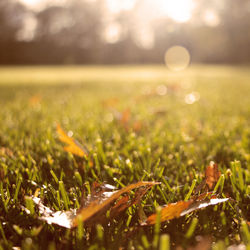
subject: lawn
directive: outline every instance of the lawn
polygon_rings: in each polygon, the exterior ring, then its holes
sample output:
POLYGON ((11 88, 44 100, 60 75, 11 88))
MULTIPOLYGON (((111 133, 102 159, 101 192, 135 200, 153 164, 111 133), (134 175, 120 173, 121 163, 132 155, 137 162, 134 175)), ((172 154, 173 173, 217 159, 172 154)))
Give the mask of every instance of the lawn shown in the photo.
MULTIPOLYGON (((250 213, 250 69, 246 67, 220 66, 203 66, 197 65, 179 73, 169 71, 163 66, 98 66, 0 67, 0 229, 0 249, 54 249, 157 249, 198 247, 207 244, 208 248, 219 249, 241 244, 242 249, 250 249, 250 213), (91 226, 79 222, 75 228, 68 229, 55 224, 49 224, 42 220, 39 214, 39 205, 34 204, 32 197, 38 197, 44 205, 54 211, 60 211, 80 208, 90 191, 90 187, 94 182, 110 184, 119 189, 140 181, 162 182, 149 189, 137 204, 132 205, 108 222, 95 213, 95 221, 91 226), (159 220, 153 225, 141 226, 142 215, 148 216, 157 211, 159 206, 180 201, 195 195, 195 189, 205 178, 205 170, 212 160, 217 164, 221 175, 218 185, 213 186, 219 198, 232 197, 227 202, 195 211, 159 224, 159 220), (89 151, 83 158, 63 149, 65 144, 61 141, 57 132, 58 124, 89 151)), ((137 192, 133 190, 127 197, 131 198, 137 192)), ((109 211, 105 212, 105 216, 109 217, 109 211)))

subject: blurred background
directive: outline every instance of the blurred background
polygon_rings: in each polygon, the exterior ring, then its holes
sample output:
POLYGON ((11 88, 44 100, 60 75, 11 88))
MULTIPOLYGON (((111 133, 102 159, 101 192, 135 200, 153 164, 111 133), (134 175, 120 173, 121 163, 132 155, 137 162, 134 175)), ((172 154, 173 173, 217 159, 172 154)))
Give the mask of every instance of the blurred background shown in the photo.
POLYGON ((177 50, 171 53, 189 54, 193 63, 220 63, 241 64, 250 62, 250 0, 244 0, 173 0, 32 0, 0 0, 0 65, 30 64, 137 64, 164 63, 164 55, 169 48, 178 45, 177 50))

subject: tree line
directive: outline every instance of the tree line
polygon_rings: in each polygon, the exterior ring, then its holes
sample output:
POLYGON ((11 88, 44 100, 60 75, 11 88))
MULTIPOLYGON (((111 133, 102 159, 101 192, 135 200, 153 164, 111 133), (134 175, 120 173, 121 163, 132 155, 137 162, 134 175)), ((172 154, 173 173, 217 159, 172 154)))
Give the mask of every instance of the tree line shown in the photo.
POLYGON ((137 17, 140 12, 140 0, 137 1, 137 5, 132 10, 125 10, 112 15, 108 12, 103 0, 90 1, 78 0, 73 0, 64 6, 51 5, 39 11, 32 10, 14 0, 1 0, 0 5, 0 64, 104 64, 127 63, 163 63, 165 50, 174 45, 181 45, 187 48, 191 55, 192 62, 203 63, 250 63, 250 0, 231 0, 217 1, 210 1, 202 0, 196 1, 196 6, 191 21, 184 23, 178 23, 167 17, 159 17, 147 23, 147 16, 138 21, 137 17), (154 42, 149 46, 144 46, 136 41, 144 36, 143 32, 145 27, 149 30, 154 42), (215 25, 204 22, 204 18, 209 11, 215 11, 219 22, 215 25), (105 40, 105 31, 114 24, 120 29, 110 29, 111 35, 119 37, 111 41, 105 40), (143 19, 145 23, 140 23, 143 19))

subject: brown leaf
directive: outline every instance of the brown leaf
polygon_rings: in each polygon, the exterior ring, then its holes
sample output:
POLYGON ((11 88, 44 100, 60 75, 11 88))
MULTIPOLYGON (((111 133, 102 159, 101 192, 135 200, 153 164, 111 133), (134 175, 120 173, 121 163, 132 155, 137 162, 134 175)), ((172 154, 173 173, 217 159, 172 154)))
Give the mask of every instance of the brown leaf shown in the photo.
POLYGON ((205 175, 206 183, 210 190, 211 189, 212 189, 215 184, 216 184, 220 177, 221 173, 218 169, 218 165, 213 162, 210 162, 210 165, 206 168, 205 175))
MULTIPOLYGON (((189 207, 192 202, 191 200, 189 201, 180 201, 176 203, 171 203, 162 208, 160 217, 160 221, 162 222, 176 218, 180 217, 180 215, 183 211, 189 207)), ((157 214, 153 214, 147 218, 146 224, 150 225, 151 224, 155 224, 156 222, 157 214)))
MULTIPOLYGON (((147 191, 150 188, 154 185, 159 184, 158 182, 144 182, 142 181, 123 188, 121 190, 113 191, 113 186, 106 184, 101 185, 96 182, 92 185, 91 191, 91 195, 87 197, 86 201, 78 211, 74 210, 64 211, 54 211, 42 204, 41 199, 37 197, 33 196, 32 199, 33 201, 38 207, 40 215, 39 219, 45 221, 49 224, 53 223, 66 228, 72 228, 78 225, 79 220, 85 223, 86 226, 91 226, 96 223, 102 223, 106 220, 105 213, 111 207, 110 218, 115 218, 122 212, 126 209, 134 204, 136 204, 140 201, 142 197, 147 191), (130 198, 129 194, 132 189, 139 189, 135 192, 133 200, 130 198), (114 205, 115 201, 117 203, 114 205)), ((26 212, 29 213, 29 211, 25 208, 26 212)))
POLYGON ((133 131, 137 132, 141 131, 141 130, 143 126, 142 122, 140 121, 135 121, 133 124, 132 129, 133 127, 133 131))
POLYGON ((120 112, 114 109, 113 112, 115 118, 118 122, 119 126, 120 124, 127 132, 130 128, 131 129, 135 132, 137 132, 141 131, 142 127, 143 127, 143 123, 141 121, 137 120, 134 119, 131 114, 131 110, 128 108, 120 112))
POLYGON ((110 214, 110 218, 114 218, 116 217, 130 206, 130 204, 131 204, 129 195, 124 195, 126 196, 122 196, 111 209, 110 214))
MULTIPOLYGON (((196 210, 204 208, 211 205, 215 205, 224 202, 228 201, 230 198, 224 198, 220 199, 215 196, 209 198, 210 194, 211 193, 204 193, 199 196, 191 197, 193 198, 188 201, 180 201, 176 203, 171 203, 162 208, 160 217, 160 221, 162 222, 183 216, 196 210)), ((151 225, 156 223, 156 220, 157 214, 152 214, 147 218, 146 225, 151 225)))
POLYGON ((121 114, 121 116, 120 121, 122 125, 123 125, 125 129, 128 129, 129 123, 131 119, 131 113, 130 109, 128 109, 124 110, 121 114))
POLYGON ((118 200, 116 204, 111 208, 110 214, 110 218, 112 218, 116 217, 121 213, 128 208, 133 205, 137 205, 141 200, 142 198, 152 186, 153 185, 150 185, 146 186, 138 188, 134 195, 134 199, 130 199, 129 195, 122 196, 122 198, 118 200))
MULTIPOLYGON (((160 183, 156 182, 146 182, 140 181, 142 182, 135 183, 121 189, 117 191, 114 191, 110 197, 102 201, 101 203, 94 200, 91 202, 85 207, 81 208, 78 212, 77 216, 74 218, 73 225, 77 226, 79 220, 85 222, 87 221, 90 222, 91 218, 97 214, 106 212, 109 208, 111 208, 113 203, 119 199, 119 198, 123 201, 120 201, 119 206, 118 206, 121 211, 124 210, 125 204, 125 200, 127 199, 123 199, 119 197, 122 195, 130 192, 131 190, 142 187, 152 187, 152 186, 160 183)), ((133 204, 137 203, 139 199, 138 197, 143 193, 139 193, 137 197, 132 203, 133 204)))
POLYGON ((29 98, 29 102, 30 106, 34 106, 33 107, 41 104, 42 99, 40 95, 33 95, 33 96, 29 98))
POLYGON ((86 157, 88 155, 87 151, 78 141, 73 139, 72 137, 68 136, 65 132, 58 123, 57 126, 57 132, 59 136, 59 139, 66 144, 68 144, 68 145, 64 147, 64 150, 71 153, 81 157, 86 157))

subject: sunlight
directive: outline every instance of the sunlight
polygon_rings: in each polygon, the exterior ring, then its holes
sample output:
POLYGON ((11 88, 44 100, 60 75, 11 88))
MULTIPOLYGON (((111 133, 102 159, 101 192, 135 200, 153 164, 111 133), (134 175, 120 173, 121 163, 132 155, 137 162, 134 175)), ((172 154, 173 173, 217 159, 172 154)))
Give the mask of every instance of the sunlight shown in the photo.
POLYGON ((112 23, 108 25, 107 26, 104 30, 104 32, 103 37, 106 42, 111 43, 115 43, 120 39, 122 30, 121 27, 122 26, 118 23, 114 22, 115 23, 112 23))
POLYGON ((27 6, 29 8, 33 10, 38 11, 42 10, 44 8, 49 5, 57 5, 61 6, 67 3, 68 0, 17 0, 27 6))
POLYGON ((158 4, 158 5, 166 15, 172 19, 177 22, 187 22, 191 17, 194 6, 193 0, 157 0, 158 4))
POLYGON ((41 4, 43 4, 41 3, 45 1, 43 0, 19 0, 20 2, 30 7, 35 7, 41 4))
POLYGON ((215 12, 211 10, 207 10, 204 15, 204 23, 205 21, 206 25, 211 26, 217 26, 220 22, 220 20, 218 16, 215 12))
POLYGON ((117 13, 123 10, 129 10, 133 8, 135 3, 135 0, 106 0, 108 9, 113 13, 117 13))

